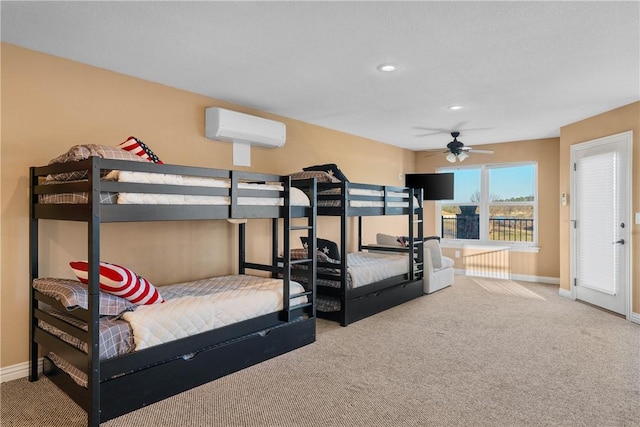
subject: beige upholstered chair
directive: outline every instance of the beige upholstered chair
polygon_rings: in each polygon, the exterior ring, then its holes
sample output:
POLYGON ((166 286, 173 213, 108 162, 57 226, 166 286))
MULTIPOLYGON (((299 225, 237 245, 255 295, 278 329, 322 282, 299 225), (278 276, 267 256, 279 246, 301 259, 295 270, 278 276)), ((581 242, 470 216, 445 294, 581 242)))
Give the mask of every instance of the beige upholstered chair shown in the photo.
POLYGON ((453 284, 454 280, 454 261, 450 258, 443 256, 439 241, 434 239, 424 241, 424 294, 430 294, 453 284))
MULTIPOLYGON (((443 256, 438 238, 430 238, 424 241, 424 293, 429 294, 454 284, 454 261, 450 258, 443 256)), ((378 233, 376 236, 376 242, 378 246, 397 247, 402 245, 398 236, 395 236, 378 233)))

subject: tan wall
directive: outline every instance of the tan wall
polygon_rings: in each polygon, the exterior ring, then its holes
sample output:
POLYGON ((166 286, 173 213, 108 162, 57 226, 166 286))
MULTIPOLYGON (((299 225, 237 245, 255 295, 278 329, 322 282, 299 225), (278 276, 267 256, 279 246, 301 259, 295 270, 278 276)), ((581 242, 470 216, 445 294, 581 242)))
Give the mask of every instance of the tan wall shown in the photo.
MULTIPOLYGON (((540 251, 535 253, 511 251, 508 256, 502 252, 498 258, 494 249, 478 249, 471 247, 463 249, 444 248, 442 252, 454 259, 457 269, 480 269, 481 264, 487 272, 495 271, 505 275, 507 270, 512 274, 552 278, 558 278, 560 274, 558 228, 559 192, 558 194, 559 152, 559 138, 545 139, 513 142, 500 144, 474 145, 474 148, 492 150, 495 154, 472 154, 464 161, 463 166, 478 164, 524 162, 535 161, 538 165, 538 236, 540 251), (454 257, 455 249, 461 251, 460 259, 454 257)), ((448 167, 453 165, 446 161, 444 155, 421 152, 416 153, 416 173, 434 173, 438 167, 448 167)), ((433 209, 425 208, 425 234, 436 234, 435 202, 429 202, 433 209)), ((443 135, 443 141, 448 142, 447 135, 443 135)), ((459 138, 464 142, 464 134, 459 138)))
MULTIPOLYGON (((633 134, 632 193, 632 212, 640 212, 640 101, 578 122, 560 128, 560 192, 570 193, 570 149, 571 145, 631 130, 633 134)), ((561 287, 566 290, 570 290, 570 253, 570 206, 560 208, 560 267, 561 287)), ((631 229, 632 239, 632 310, 635 314, 640 312, 640 264, 639 260, 640 248, 640 225, 633 224, 631 229)))
MULTIPOLYGON (((232 169, 231 144, 209 140, 204 137, 204 111, 207 106, 220 106, 283 121, 287 127, 287 144, 281 149, 252 149, 252 167, 239 169, 285 174, 300 170, 304 166, 328 162, 337 163, 351 181, 395 185, 402 184, 397 175, 412 172, 415 162, 413 152, 373 141, 230 104, 202 96, 2 43, 2 52, 1 227, 1 339, 0 366, 4 367, 28 361, 28 272, 28 167, 43 165, 75 144, 88 143, 116 145, 133 134, 148 144, 165 163, 232 169)), ((160 285, 233 272, 236 258, 235 226, 223 221, 106 224, 102 226, 101 259, 129 266, 154 283, 160 285)), ((84 224, 55 221, 41 221, 40 276, 73 277, 67 262, 86 258, 86 228, 84 224)), ((337 222, 321 221, 319 235, 338 238, 337 222)), ((251 241, 253 254, 258 252, 269 234, 264 233, 251 241)), ((383 225, 389 233, 402 232, 404 224, 392 221, 383 225)), ((375 239, 376 226, 368 227, 365 223, 366 241, 375 239)), ((262 225, 251 225, 259 230, 262 225)))
MULTIPOLYGON (((450 164, 437 156, 429 157, 369 140, 273 115, 2 43, 1 91, 2 95, 0 155, 1 244, 0 249, 0 368, 27 361, 28 328, 28 166, 44 164, 76 143, 115 145, 131 135, 141 138, 167 163, 232 169, 230 144, 204 138, 204 108, 210 106, 219 106, 284 121, 287 126, 287 143, 281 150, 252 149, 252 168, 238 168, 285 175, 309 164, 336 162, 352 181, 399 185, 398 173, 429 172, 450 164)), ((516 274, 561 278, 563 288, 568 289, 569 253, 568 210, 559 207, 559 193, 569 191, 569 145, 631 129, 634 133, 634 212, 640 211, 639 180, 639 141, 640 103, 620 109, 564 127, 560 139, 549 139, 482 146, 497 151, 493 156, 473 156, 464 163, 489 162, 538 161, 539 187, 540 254, 512 253, 508 259, 496 258, 497 271, 506 267, 516 274)), ((236 253, 235 227, 225 221, 200 222, 117 224, 103 224, 102 258, 128 265, 158 285, 234 272, 236 253)), ((86 228, 83 224, 41 221, 40 275, 72 277, 68 262, 86 257, 86 228)), ((404 222, 387 218, 368 218, 365 222, 365 242, 374 241, 376 231, 401 234, 407 229, 404 222)), ((331 217, 319 220, 319 235, 337 240, 337 224, 331 217)), ((640 312, 640 287, 636 260, 633 275, 634 312, 640 312)), ((426 208, 425 233, 433 234, 435 227, 434 210, 426 208)), ((249 253, 258 253, 267 237, 265 231, 255 239, 249 253)), ((639 254, 638 225, 633 227, 634 254, 639 254)), ((477 260, 477 251, 463 253, 463 259, 477 260)), ((259 230, 263 225, 256 223, 251 226, 259 230)))

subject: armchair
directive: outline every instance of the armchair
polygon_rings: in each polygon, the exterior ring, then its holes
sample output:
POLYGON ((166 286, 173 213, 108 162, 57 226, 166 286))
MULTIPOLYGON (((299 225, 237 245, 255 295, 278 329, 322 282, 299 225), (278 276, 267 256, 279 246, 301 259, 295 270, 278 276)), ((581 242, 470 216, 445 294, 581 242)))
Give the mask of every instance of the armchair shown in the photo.
MULTIPOLYGON (((430 294, 453 284, 454 280, 454 261, 450 258, 443 256, 440 245, 439 236, 425 238, 424 243, 424 267, 423 288, 425 294, 430 294)), ((395 236, 378 233, 376 237, 378 247, 404 247, 402 236, 395 236)))
POLYGON ((450 258, 443 256, 441 250, 439 240, 435 239, 429 239, 424 241, 424 294, 430 294, 453 284, 454 280, 454 261, 450 258))

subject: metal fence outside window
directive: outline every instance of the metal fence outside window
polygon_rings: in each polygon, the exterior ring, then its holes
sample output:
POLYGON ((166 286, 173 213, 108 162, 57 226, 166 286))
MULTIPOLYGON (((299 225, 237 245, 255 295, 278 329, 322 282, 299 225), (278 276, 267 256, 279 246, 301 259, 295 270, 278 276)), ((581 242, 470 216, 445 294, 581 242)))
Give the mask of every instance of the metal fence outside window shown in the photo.
MULTIPOLYGON (((489 240, 499 241, 533 242, 534 219, 500 218, 493 218, 489 220, 489 240)), ((475 215, 468 217, 442 217, 441 222, 442 238, 449 239, 479 239, 478 232, 473 230, 479 230, 479 216, 475 215), (458 221, 465 221, 465 227, 460 227, 458 221), (471 221, 476 223, 469 226, 471 221)))

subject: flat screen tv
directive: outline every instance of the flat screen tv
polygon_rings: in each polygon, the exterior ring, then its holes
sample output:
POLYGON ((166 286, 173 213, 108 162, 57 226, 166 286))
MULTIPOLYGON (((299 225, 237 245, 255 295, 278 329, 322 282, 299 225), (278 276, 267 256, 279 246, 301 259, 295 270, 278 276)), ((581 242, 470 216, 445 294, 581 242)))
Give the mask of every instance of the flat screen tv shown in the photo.
POLYGON ((454 173, 432 173, 430 174, 406 174, 405 179, 405 186, 415 188, 423 188, 423 200, 454 200, 454 173))

